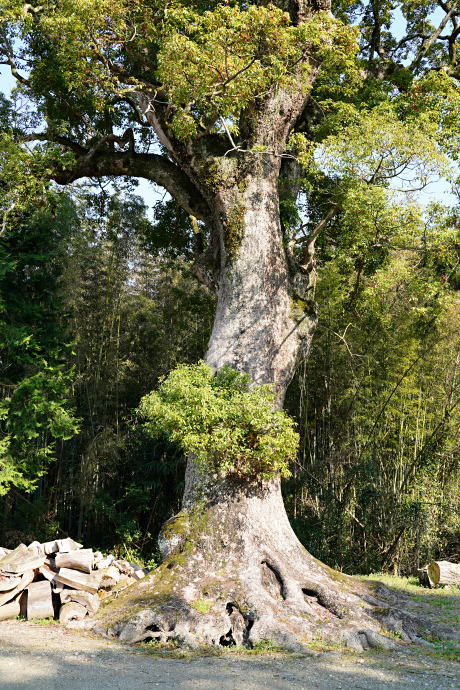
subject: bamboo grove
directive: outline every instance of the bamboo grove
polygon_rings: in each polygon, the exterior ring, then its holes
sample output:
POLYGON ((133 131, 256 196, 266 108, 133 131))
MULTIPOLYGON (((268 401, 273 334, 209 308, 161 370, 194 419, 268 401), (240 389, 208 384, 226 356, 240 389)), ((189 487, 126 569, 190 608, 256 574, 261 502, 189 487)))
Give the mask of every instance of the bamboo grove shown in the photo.
MULTIPOLYGON (((184 233, 176 253, 166 254, 154 244, 177 220, 158 205, 154 224, 147 218, 145 204, 129 190, 117 200, 87 191, 72 199, 63 194, 56 211, 62 221, 58 232, 48 210, 36 212, 26 219, 21 243, 13 232, 2 237, 3 263, 2 302, 7 305, 13 288, 21 293, 31 274, 36 277, 27 303, 2 311, 3 334, 15 324, 38 341, 45 305, 47 342, 38 342, 36 349, 51 356, 50 337, 59 357, 45 366, 39 356, 20 363, 11 338, 2 348, 2 409, 20 413, 23 402, 11 394, 38 376, 58 375, 67 381, 64 407, 73 427, 60 435, 38 420, 37 430, 22 447, 23 482, 5 482, 1 502, 2 541, 8 544, 70 533, 95 545, 156 559, 155 537, 163 522, 179 507, 185 462, 182 452, 162 437, 154 441, 144 432, 136 411, 140 398, 177 364, 196 362, 204 353, 212 321, 214 297, 191 276, 190 250, 184 233), (23 254, 27 232, 37 244, 32 256, 23 254), (48 286, 44 303, 43 280, 48 286)), ((413 250, 399 250, 374 257, 375 247, 370 247, 360 279, 356 262, 347 263, 342 247, 333 252, 320 246, 315 289, 321 312, 310 358, 302 363, 288 393, 287 408, 296 420, 301 434, 301 450, 283 487, 289 514, 299 538, 317 557, 348 571, 368 572, 382 567, 405 573, 441 553, 455 559, 459 551, 459 370, 460 358, 458 289, 455 246, 428 240, 427 223, 413 250)), ((436 207, 433 220, 436 235, 441 223, 455 229, 455 213, 440 217, 436 207)), ((338 220, 331 230, 338 244, 347 241, 338 220)))
POLYGON ((215 313, 215 238, 207 224, 206 205, 172 160, 188 141, 213 141, 225 168, 227 152, 259 169, 273 153, 265 139, 250 141, 249 123, 266 94, 293 88, 294 75, 311 95, 280 150, 279 205, 280 235, 289 267, 302 278, 306 292, 292 290, 292 311, 297 321, 318 319, 309 358, 301 358, 286 397, 286 409, 296 422, 301 448, 282 487, 288 513, 299 539, 314 556, 348 573, 385 569, 407 574, 434 557, 460 559, 460 354, 459 129, 458 10, 456 2, 334 2, 331 16, 314 3, 314 22, 293 22, 295 2, 181 2, 177 0, 46 2, 38 8, 13 0, 0 2, 0 63, 16 77, 17 87, 0 101, 0 541, 5 546, 69 535, 95 547, 155 560, 157 531, 179 508, 186 464, 182 452, 164 437, 150 438, 138 409, 140 400, 179 364, 195 363, 204 356, 215 313), (175 153, 157 139, 144 96, 151 91, 159 100, 175 153), (135 191, 139 175, 164 186, 152 213, 135 191), (424 193, 439 179, 452 192, 449 203, 424 193), (222 81, 219 71, 229 54, 231 79, 222 81), (299 75, 307 44, 316 56, 299 75))

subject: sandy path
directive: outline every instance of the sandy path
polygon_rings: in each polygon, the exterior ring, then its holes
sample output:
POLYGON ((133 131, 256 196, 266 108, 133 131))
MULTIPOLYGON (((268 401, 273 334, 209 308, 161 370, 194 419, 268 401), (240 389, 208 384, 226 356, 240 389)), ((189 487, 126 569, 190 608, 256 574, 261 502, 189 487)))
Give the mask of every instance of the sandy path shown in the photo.
POLYGON ((366 690, 435 688, 441 690, 460 687, 460 664, 426 657, 421 650, 389 654, 349 654, 327 653, 312 657, 296 658, 277 658, 273 656, 205 657, 190 659, 164 659, 87 634, 66 630, 58 626, 44 626, 18 621, 0 622, 0 687, 4 690, 27 688, 39 690, 63 690, 110 689, 137 690, 144 688, 181 689, 254 690, 265 688, 276 690, 304 688, 310 690, 366 690))

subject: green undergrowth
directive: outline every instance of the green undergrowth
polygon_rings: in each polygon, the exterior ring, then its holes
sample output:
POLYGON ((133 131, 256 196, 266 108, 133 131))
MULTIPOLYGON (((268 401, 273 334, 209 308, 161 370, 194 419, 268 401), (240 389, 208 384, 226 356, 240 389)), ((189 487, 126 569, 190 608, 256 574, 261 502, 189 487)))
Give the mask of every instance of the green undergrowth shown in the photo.
POLYGON ((427 654, 431 657, 442 659, 455 662, 460 663, 460 642, 442 641, 433 641, 434 647, 427 650, 427 654))
MULTIPOLYGON (((207 657, 239 658, 244 657, 261 657, 281 659, 292 659, 303 658, 303 654, 289 651, 278 645, 272 640, 268 639, 255 643, 251 647, 235 646, 218 647, 203 645, 198 650, 185 649, 177 643, 170 641, 164 643, 153 640, 139 643, 135 646, 144 653, 159 657, 193 659, 207 657)), ((356 652, 338 643, 330 642, 318 635, 318 638, 305 640, 305 655, 312 651, 321 653, 334 652, 344 655, 355 656, 356 652)))
POLYGON ((342 644, 336 642, 332 642, 321 636, 319 636, 314 639, 308 639, 303 641, 303 643, 309 650, 322 653, 333 652, 355 654, 354 650, 347 648, 342 644))
POLYGON ((459 629, 459 642, 449 642, 426 638, 435 646, 426 650, 428 654, 460 662, 460 589, 455 586, 431 589, 420 585, 417 577, 398 577, 383 573, 375 573, 364 578, 373 582, 380 582, 390 589, 403 593, 410 598, 406 608, 411 611, 428 617, 436 624, 459 629))
POLYGON ((59 625, 59 620, 55 620, 54 618, 42 618, 32 619, 29 621, 27 621, 27 618, 23 615, 19 615, 16 619, 16 620, 21 621, 26 621, 28 622, 33 624, 42 626, 59 625))

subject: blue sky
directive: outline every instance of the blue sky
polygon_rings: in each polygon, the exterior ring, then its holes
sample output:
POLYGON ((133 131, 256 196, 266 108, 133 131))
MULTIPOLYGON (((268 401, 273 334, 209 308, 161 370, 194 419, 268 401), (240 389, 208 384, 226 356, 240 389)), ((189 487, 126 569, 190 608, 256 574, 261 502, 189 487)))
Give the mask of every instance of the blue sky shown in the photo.
MULTIPOLYGON (((159 193, 157 188, 156 188, 148 181, 144 179, 138 179, 138 186, 136 189, 136 193, 143 198, 150 211, 149 215, 152 216, 152 208, 157 201, 163 197, 163 193, 159 193)), ((0 65, 0 91, 9 96, 13 87, 16 85, 16 81, 12 76, 9 67, 4 65, 0 65)))

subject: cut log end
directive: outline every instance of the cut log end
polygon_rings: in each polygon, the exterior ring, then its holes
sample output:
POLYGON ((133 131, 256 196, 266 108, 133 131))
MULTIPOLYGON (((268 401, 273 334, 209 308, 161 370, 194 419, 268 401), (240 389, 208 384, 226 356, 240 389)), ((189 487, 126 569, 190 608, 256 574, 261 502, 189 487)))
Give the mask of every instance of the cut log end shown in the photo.
POLYGON ((63 605, 60 610, 59 617, 59 622, 64 625, 71 621, 78 621, 82 620, 86 617, 87 613, 87 609, 81 604, 74 602, 70 602, 63 605))
POLYGON ((435 561, 430 563, 427 569, 429 580, 436 586, 456 585, 460 585, 460 564, 452 563, 448 561, 435 561))

